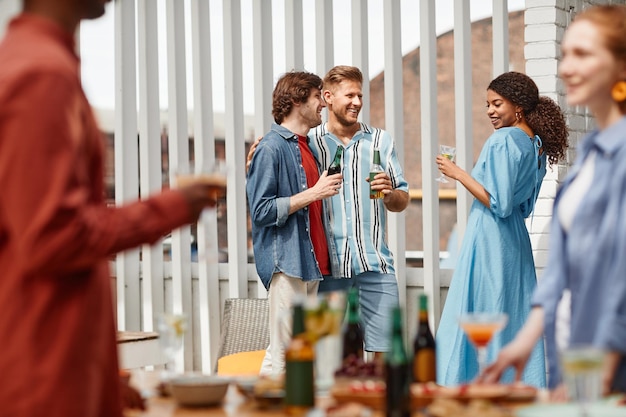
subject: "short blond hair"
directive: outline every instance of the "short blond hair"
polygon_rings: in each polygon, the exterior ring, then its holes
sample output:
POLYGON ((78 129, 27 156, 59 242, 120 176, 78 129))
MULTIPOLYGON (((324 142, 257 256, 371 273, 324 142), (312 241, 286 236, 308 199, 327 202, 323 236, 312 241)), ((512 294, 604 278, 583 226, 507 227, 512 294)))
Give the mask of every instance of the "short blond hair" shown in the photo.
POLYGON ((332 68, 328 72, 324 78, 323 83, 323 89, 332 91, 335 86, 339 85, 342 81, 346 80, 353 81, 363 84, 363 77, 362 73, 359 68, 352 66, 340 65, 332 68))

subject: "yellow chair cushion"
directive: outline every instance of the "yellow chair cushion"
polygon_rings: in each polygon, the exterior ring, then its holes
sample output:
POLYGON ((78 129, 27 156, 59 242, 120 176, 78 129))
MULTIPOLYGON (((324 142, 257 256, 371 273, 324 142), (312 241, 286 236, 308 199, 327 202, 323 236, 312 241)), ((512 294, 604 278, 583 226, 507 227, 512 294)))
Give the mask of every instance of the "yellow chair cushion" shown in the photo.
POLYGON ((217 371, 218 375, 258 375, 259 373, 266 350, 259 350, 257 351, 251 351, 241 352, 225 356, 219 359, 218 360, 217 371))

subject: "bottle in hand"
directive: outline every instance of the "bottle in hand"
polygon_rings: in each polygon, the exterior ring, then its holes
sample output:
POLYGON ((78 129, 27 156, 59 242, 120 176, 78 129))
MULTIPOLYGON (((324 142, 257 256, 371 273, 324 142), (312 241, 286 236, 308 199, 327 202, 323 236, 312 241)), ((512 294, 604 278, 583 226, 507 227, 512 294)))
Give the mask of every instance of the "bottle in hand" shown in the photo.
POLYGON ((343 333, 343 342, 342 357, 344 360, 351 356, 357 359, 364 359, 364 337, 360 322, 359 307, 359 291, 357 287, 353 287, 349 290, 347 298, 348 308, 347 323, 345 326, 343 333))
POLYGON ((384 198, 384 193, 381 191, 372 189, 372 182, 377 174, 384 171, 381 165, 380 158, 380 152, 378 148, 374 148, 373 160, 372 164, 370 168, 369 176, 370 190, 370 199, 380 199, 384 198))
POLYGON ((302 304, 298 303, 293 306, 292 338, 285 352, 285 365, 286 369, 285 378, 285 411, 290 415, 305 415, 307 411, 314 407, 315 399, 314 374, 314 364, 315 354, 314 347, 306 336, 304 317, 304 312, 302 304))
POLYGON ((391 341, 391 350, 385 354, 386 400, 386 417, 410 417, 409 374, 409 365, 405 347, 402 329, 402 313, 400 307, 393 308, 392 320, 391 341))
POLYGON ((430 329, 428 319, 428 298, 426 294, 420 294, 419 299, 419 306, 418 327, 413 346, 413 357, 412 376, 413 382, 425 383, 428 382, 436 382, 436 349, 435 340, 430 329))
POLYGON ((341 173, 341 160, 343 152, 343 148, 342 146, 338 146, 333 160, 329 167, 327 171, 327 175, 331 175, 341 173))

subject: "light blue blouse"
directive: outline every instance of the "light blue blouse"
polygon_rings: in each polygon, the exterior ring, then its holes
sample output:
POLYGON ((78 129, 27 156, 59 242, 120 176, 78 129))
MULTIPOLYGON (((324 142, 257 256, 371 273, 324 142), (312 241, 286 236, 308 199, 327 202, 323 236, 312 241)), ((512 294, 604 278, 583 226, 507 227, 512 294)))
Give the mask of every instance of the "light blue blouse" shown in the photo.
POLYGON ((626 116, 618 122, 602 131, 594 131, 583 140, 575 163, 556 196, 551 231, 548 264, 533 297, 533 306, 543 306, 545 313, 545 332, 550 376, 549 387, 555 387, 561 380, 555 340, 555 323, 557 304, 565 288, 570 289, 572 296, 571 305, 570 344, 592 344, 602 348, 626 353, 626 217, 626 132, 626 116), (596 153, 593 183, 578 207, 569 233, 564 231, 558 218, 558 206, 564 193, 578 174, 583 163, 593 149, 596 153))

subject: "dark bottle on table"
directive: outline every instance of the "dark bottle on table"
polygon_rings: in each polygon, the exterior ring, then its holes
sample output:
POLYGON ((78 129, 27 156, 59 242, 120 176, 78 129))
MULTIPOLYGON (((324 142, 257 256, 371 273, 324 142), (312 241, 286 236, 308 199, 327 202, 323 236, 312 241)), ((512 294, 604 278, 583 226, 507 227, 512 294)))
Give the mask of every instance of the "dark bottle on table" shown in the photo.
POLYGON ((391 350, 385 354, 386 401, 386 417, 410 417, 409 374, 409 365, 404 343, 402 328, 402 315, 400 307, 395 307, 393 313, 391 335, 391 350))
POLYGON ((329 167, 327 171, 327 175, 331 175, 341 173, 341 160, 343 152, 343 148, 342 146, 338 146, 333 160, 329 167))
POLYGON ((373 159, 369 174, 370 194, 370 199, 380 199, 384 198, 384 193, 379 190, 375 190, 371 188, 375 177, 378 173, 385 172, 381 165, 380 156, 380 152, 378 148, 374 148, 373 159))
POLYGON ((315 401, 314 372, 314 365, 315 353, 313 345, 306 336, 304 317, 304 312, 302 304, 295 304, 293 308, 292 338, 285 351, 285 410, 288 415, 305 415, 307 411, 314 407, 315 401))
POLYGON ((423 383, 432 382, 436 382, 436 349, 435 340, 429 327, 428 314, 428 298, 426 294, 420 294, 419 299, 419 307, 418 326, 413 345, 413 355, 412 378, 413 382, 423 383))
POLYGON ((364 337, 360 322, 359 305, 359 290, 355 287, 351 287, 348 293, 347 300, 348 305, 347 322, 343 332, 342 357, 344 360, 349 357, 353 357, 356 359, 364 359, 364 337))

